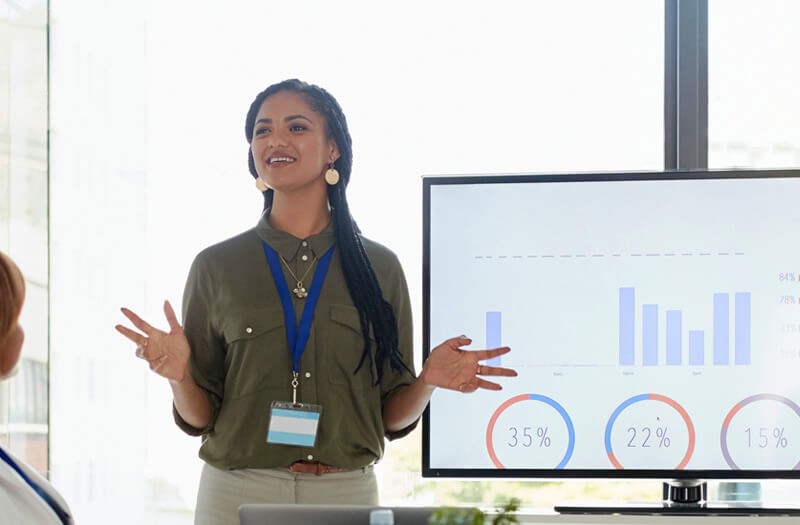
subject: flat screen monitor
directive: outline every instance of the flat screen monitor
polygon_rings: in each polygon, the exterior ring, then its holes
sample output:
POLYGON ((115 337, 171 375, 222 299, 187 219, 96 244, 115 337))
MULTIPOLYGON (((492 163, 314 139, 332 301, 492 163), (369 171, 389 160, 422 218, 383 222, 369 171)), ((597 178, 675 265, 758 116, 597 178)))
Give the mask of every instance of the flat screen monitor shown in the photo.
POLYGON ((501 379, 501 391, 480 390, 470 395, 437 388, 423 418, 423 477, 564 478, 755 479, 799 477, 800 457, 800 170, 665 171, 661 172, 444 176, 423 176, 423 316, 424 358, 443 340, 463 333, 474 341, 466 350, 511 346, 511 353, 483 364, 515 368, 519 377, 501 379))

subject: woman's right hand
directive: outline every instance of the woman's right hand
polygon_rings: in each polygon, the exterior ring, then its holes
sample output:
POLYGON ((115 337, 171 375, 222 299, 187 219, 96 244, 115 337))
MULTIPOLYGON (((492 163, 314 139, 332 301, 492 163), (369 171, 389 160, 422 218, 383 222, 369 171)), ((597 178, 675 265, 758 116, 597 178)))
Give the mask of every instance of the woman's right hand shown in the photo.
POLYGON ((140 332, 131 329, 122 325, 116 325, 115 329, 132 342, 136 344, 136 356, 148 362, 150 369, 171 381, 182 382, 187 375, 190 347, 182 328, 168 300, 164 302, 164 312, 169 325, 169 332, 158 329, 150 325, 129 309, 122 307, 121 311, 140 332))

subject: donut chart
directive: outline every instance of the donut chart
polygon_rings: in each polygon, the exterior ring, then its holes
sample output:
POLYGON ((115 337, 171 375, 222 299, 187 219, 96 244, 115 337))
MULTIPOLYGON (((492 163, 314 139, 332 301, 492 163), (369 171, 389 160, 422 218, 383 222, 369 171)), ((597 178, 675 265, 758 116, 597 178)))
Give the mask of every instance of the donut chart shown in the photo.
MULTIPOLYGON (((724 458, 729 467, 734 470, 742 469, 734 460, 729 444, 729 431, 736 416, 741 414, 743 408, 752 407, 756 403, 766 403, 761 409, 775 411, 775 408, 786 407, 800 418, 800 406, 789 398, 776 394, 762 393, 750 396, 737 403, 726 415, 722 424, 720 434, 720 447, 724 458)), ((772 426, 767 428, 767 436, 760 436, 764 438, 763 442, 767 447, 771 438, 775 448, 786 448, 789 439, 784 436, 784 428, 780 426, 772 426)), ((800 460, 790 467, 794 470, 800 470, 800 460)))
MULTIPOLYGON (((563 469, 568 463, 573 453, 575 444, 575 431, 573 423, 567 411, 557 402, 552 398, 539 394, 528 393, 515 396, 502 403, 493 413, 488 423, 486 433, 486 445, 489 456, 494 465, 500 469, 508 468, 500 458, 494 442, 495 428, 503 415, 507 413, 508 409, 522 403, 532 402, 536 403, 535 407, 555 412, 558 418, 565 425, 566 439, 565 453, 554 466, 548 464, 545 468, 563 469)), ((539 445, 549 447, 552 441, 548 433, 548 427, 536 427, 536 434, 539 439, 539 445)))
MULTIPOLYGON (((614 452, 612 442, 612 432, 615 423, 623 412, 634 404, 642 402, 653 401, 665 404, 676 411, 687 430, 687 447, 684 454, 674 469, 685 469, 692 456, 695 446, 696 434, 694 426, 691 419, 685 409, 678 403, 672 399, 661 394, 647 393, 630 397, 619 405, 612 413, 606 425, 605 432, 605 449, 609 460, 614 467, 619 470, 625 469, 625 467, 614 452)), ((661 435, 662 441, 667 439, 666 427, 661 435)), ((669 446, 668 440, 666 445, 669 446)))

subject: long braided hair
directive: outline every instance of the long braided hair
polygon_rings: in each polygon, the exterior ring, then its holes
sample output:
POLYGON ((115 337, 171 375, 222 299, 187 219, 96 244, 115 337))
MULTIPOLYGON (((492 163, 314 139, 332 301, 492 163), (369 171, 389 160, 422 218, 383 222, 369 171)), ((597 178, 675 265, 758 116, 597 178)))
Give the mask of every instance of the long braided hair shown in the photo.
MULTIPOLYGON (((365 342, 362 354, 354 373, 360 369, 367 359, 374 363, 377 373, 374 384, 380 383, 386 361, 394 371, 410 370, 403 360, 398 347, 398 329, 396 317, 392 307, 384 298, 378 281, 361 240, 360 231, 350 213, 345 190, 350 178, 352 163, 352 141, 344 114, 336 99, 321 87, 295 79, 290 79, 271 85, 257 95, 250 107, 246 117, 245 134, 249 145, 252 140, 256 117, 263 103, 269 96, 282 91, 289 91, 302 95, 312 109, 325 119, 328 136, 336 142, 340 155, 333 166, 340 173, 341 181, 335 185, 328 185, 328 198, 331 210, 335 239, 345 279, 350 295, 359 314, 362 335, 365 342), (375 341, 374 351, 370 341, 370 328, 375 341)), ((264 192, 264 211, 271 209, 274 194, 272 188, 264 192)), ((251 149, 247 148, 249 171, 254 178, 258 177, 251 149)))

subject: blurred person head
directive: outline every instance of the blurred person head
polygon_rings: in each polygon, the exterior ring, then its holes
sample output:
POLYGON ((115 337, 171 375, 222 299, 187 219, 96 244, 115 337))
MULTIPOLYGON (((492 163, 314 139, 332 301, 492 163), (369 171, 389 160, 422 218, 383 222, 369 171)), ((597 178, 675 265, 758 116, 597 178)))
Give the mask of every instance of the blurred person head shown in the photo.
POLYGON ((0 251, 0 379, 5 378, 17 366, 24 338, 23 328, 19 325, 19 318, 25 296, 25 284, 23 276, 20 270, 10 257, 4 253, 0 251))

